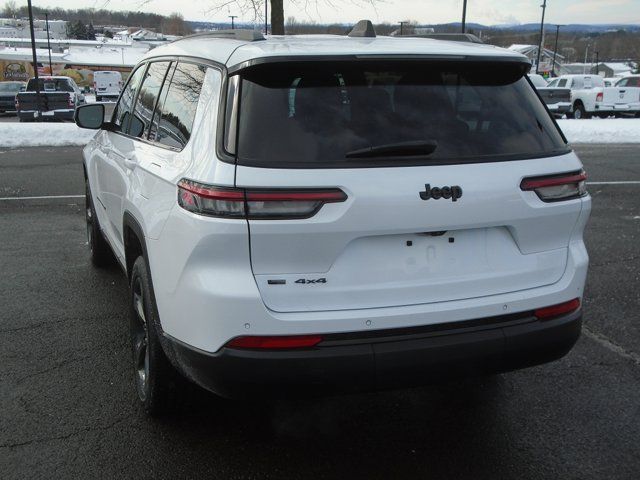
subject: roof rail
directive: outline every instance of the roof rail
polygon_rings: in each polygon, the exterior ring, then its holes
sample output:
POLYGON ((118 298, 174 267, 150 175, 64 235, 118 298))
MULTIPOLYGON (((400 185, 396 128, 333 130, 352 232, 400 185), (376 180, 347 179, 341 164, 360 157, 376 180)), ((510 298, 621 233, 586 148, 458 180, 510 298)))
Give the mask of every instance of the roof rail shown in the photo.
POLYGON ((224 30, 217 30, 201 32, 185 36, 181 38, 174 40, 174 42, 180 41, 186 39, 207 37, 205 38, 223 38, 227 39, 251 42, 256 41, 267 40, 260 31, 247 29, 226 29, 224 30))
POLYGON ((472 34, 462 33, 434 33, 430 34, 404 35, 400 37, 428 38, 432 39, 462 42, 474 43, 485 44, 482 40, 476 36, 472 34))
POLYGON ((376 37, 376 33, 373 25, 370 20, 360 20, 353 28, 348 35, 350 37, 372 37, 370 38, 376 37))

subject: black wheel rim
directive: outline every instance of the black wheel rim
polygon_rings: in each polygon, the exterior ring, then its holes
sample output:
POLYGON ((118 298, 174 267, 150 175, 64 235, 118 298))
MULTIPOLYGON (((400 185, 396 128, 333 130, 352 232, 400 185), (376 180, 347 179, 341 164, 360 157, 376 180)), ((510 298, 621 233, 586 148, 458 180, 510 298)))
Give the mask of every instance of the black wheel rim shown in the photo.
POLYGON ((132 284, 133 296, 132 294, 133 310, 132 337, 136 387, 139 397, 143 402, 147 397, 149 370, 148 328, 146 320, 144 292, 140 278, 136 277, 132 284))

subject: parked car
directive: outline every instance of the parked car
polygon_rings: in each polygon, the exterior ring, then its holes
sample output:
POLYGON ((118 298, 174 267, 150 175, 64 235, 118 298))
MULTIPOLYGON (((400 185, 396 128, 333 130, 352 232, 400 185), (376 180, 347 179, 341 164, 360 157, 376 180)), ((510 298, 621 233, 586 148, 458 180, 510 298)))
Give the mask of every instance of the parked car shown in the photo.
POLYGON ((222 31, 180 39, 150 51, 132 71, 110 121, 103 122, 104 104, 87 104, 76 109, 76 124, 99 131, 83 150, 88 243, 93 264, 103 266, 114 257, 130 281, 131 337, 137 394, 149 414, 161 414, 180 394, 182 377, 225 397, 319 394, 421 385, 443 377, 501 372, 559 359, 572 348, 581 331, 581 301, 589 262, 582 235, 591 207, 582 164, 524 76, 531 66, 527 58, 512 51, 468 43, 376 37, 371 23, 361 23, 346 37, 264 37, 255 31, 222 31))
POLYGON ((553 81, 549 84, 541 75, 529 74, 529 77, 544 102, 551 113, 556 117, 561 117, 569 112, 572 106, 571 99, 571 90, 568 88, 563 88, 550 85, 556 84, 553 81))
POLYGON ((25 82, 15 81, 5 81, 0 83, 0 113, 12 112, 16 110, 15 109, 16 96, 21 90, 25 86, 25 82))
POLYGON ((122 76, 120 72, 116 71, 96 71, 93 75, 93 84, 97 102, 99 102, 109 98, 115 100, 119 95, 123 85, 122 76))
POLYGON ((30 79, 24 92, 18 93, 16 97, 16 108, 21 122, 34 121, 38 115, 38 97, 42 120, 57 121, 73 121, 76 106, 86 103, 85 97, 73 79, 62 76, 40 76, 38 82, 40 93, 40 98, 36 93, 36 83, 35 78, 30 79))
POLYGON ((640 89, 613 87, 605 87, 603 78, 598 75, 564 75, 550 82, 549 87, 571 88, 572 108, 566 115, 577 119, 589 118, 594 115, 601 117, 627 115, 634 115, 640 111, 640 89))

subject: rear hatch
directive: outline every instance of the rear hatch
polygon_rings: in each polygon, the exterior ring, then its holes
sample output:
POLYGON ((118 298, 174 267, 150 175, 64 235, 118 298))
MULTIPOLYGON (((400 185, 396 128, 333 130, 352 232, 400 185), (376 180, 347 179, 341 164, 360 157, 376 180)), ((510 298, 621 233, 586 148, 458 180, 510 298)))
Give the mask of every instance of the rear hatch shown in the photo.
POLYGON ((459 300, 529 289, 558 282, 565 270, 569 237, 581 210, 581 200, 543 203, 534 192, 520 189, 523 178, 579 170, 579 160, 568 150, 564 140, 523 75, 527 68, 519 63, 423 62, 391 60, 354 62, 292 62, 257 66, 241 72, 242 81, 229 83, 241 90, 238 112, 228 118, 238 117, 236 185, 251 191, 343 191, 346 197, 313 208, 293 219, 289 209, 267 219, 249 218, 252 270, 266 307, 281 312, 341 310, 387 307, 459 300))

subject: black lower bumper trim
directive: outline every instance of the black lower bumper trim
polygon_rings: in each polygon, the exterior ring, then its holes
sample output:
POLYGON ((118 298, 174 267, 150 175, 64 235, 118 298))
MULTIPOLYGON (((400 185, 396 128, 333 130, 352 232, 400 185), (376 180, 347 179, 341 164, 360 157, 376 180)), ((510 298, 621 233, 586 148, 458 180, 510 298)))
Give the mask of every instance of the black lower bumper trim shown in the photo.
POLYGON ((228 398, 244 398, 257 395, 264 396, 319 395, 418 386, 449 378, 496 373, 523 368, 559 359, 569 352, 579 337, 581 329, 581 311, 551 320, 541 321, 531 318, 464 328, 453 328, 449 330, 434 330, 432 334, 419 333, 387 336, 385 341, 378 337, 373 341, 363 343, 354 338, 352 343, 340 342, 303 350, 272 351, 242 350, 223 348, 214 354, 201 351, 167 336, 172 360, 185 376, 208 390, 228 398))

